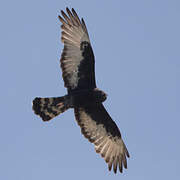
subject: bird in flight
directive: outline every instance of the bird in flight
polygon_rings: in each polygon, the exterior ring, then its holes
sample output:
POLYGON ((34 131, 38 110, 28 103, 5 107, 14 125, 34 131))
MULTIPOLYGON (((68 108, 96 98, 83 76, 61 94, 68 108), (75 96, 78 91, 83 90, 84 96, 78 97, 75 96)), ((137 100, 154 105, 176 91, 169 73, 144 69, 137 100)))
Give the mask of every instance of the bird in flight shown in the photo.
POLYGON ((113 168, 115 174, 118 168, 121 173, 123 172, 123 167, 127 169, 127 157, 129 157, 128 151, 122 139, 121 134, 117 126, 108 113, 102 104, 106 99, 106 93, 96 87, 95 74, 95 60, 89 37, 87 29, 83 18, 80 20, 74 9, 70 10, 66 8, 67 13, 61 11, 62 16, 58 16, 61 23, 62 36, 61 39, 64 44, 64 48, 61 56, 60 63, 62 71, 62 76, 64 81, 64 85, 67 89, 67 95, 60 97, 50 97, 46 98, 36 97, 33 101, 33 109, 35 113, 41 117, 43 121, 48 121, 62 113, 70 108, 74 109, 75 118, 81 129, 82 134, 92 143, 94 144, 96 152, 101 154, 101 155, 108 164, 109 171, 113 168))

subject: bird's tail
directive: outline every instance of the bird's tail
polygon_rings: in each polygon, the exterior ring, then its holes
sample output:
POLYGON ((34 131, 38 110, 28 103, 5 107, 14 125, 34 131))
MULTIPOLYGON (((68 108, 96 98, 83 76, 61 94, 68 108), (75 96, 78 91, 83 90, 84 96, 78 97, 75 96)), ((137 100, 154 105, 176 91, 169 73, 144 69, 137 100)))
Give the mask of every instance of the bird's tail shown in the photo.
POLYGON ((33 109, 35 114, 39 115, 42 119, 44 121, 48 121, 50 120, 61 113, 62 113, 67 110, 67 109, 71 107, 68 104, 67 96, 62 96, 64 97, 60 97, 42 98, 36 97, 33 101, 33 109))

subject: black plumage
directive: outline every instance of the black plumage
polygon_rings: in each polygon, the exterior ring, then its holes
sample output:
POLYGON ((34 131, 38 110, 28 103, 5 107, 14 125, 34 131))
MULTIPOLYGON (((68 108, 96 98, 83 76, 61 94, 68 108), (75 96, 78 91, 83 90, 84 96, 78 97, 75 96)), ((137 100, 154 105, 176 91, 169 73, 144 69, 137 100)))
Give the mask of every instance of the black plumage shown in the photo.
POLYGON ((43 121, 48 121, 63 112, 70 108, 74 108, 75 117, 81 129, 82 134, 92 143, 94 143, 96 152, 101 154, 101 155, 105 160, 108 164, 109 171, 112 167, 116 174, 118 166, 121 173, 123 168, 127 168, 127 161, 126 157, 130 157, 128 151, 122 139, 121 134, 117 126, 108 113, 104 107, 102 103, 106 100, 106 95, 103 91, 99 90, 96 86, 95 75, 95 60, 88 33, 85 23, 83 19, 80 20, 77 14, 73 8, 71 12, 67 7, 67 14, 61 11, 62 16, 63 17, 59 16, 59 20, 61 21, 62 25, 61 24, 62 34, 61 39, 64 44, 64 48, 61 57, 60 62, 62 70, 62 75, 64 82, 64 84, 67 89, 68 94, 64 96, 60 97, 46 98, 35 98, 33 101, 33 109, 35 113, 41 117, 43 121))

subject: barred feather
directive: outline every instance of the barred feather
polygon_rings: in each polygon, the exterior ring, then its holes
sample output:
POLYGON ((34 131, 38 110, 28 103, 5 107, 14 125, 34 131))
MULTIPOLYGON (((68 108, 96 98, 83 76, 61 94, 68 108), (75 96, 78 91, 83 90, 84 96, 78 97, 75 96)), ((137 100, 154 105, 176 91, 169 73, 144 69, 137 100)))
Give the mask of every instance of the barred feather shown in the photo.
POLYGON ((41 117, 43 121, 48 121, 50 120, 61 113, 62 113, 68 109, 69 108, 66 102, 65 101, 65 95, 64 97, 60 97, 44 98, 35 98, 33 101, 33 107, 32 107, 35 113, 41 117))

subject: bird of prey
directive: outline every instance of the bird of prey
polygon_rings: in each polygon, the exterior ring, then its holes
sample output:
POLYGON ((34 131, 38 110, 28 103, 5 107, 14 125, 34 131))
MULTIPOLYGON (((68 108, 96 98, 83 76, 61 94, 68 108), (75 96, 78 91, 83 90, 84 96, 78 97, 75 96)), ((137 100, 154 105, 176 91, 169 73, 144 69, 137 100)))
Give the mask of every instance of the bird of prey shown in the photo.
POLYGON ((95 145, 95 151, 100 154, 108 164, 109 171, 113 167, 114 173, 117 173, 117 167, 122 174, 123 168, 127 168, 127 157, 129 157, 128 151, 122 139, 121 134, 117 126, 108 113, 102 104, 106 99, 106 93, 96 87, 95 74, 95 60, 89 37, 87 29, 83 18, 80 20, 73 7, 71 12, 67 7, 66 9, 67 13, 62 10, 59 19, 61 23, 62 36, 61 39, 64 44, 64 48, 61 56, 60 63, 62 71, 62 76, 64 81, 64 85, 67 89, 67 95, 60 97, 54 97, 44 98, 36 97, 33 101, 33 109, 35 113, 41 117, 43 121, 48 121, 67 110, 73 107, 76 120, 81 129, 82 134, 92 143, 95 145))

